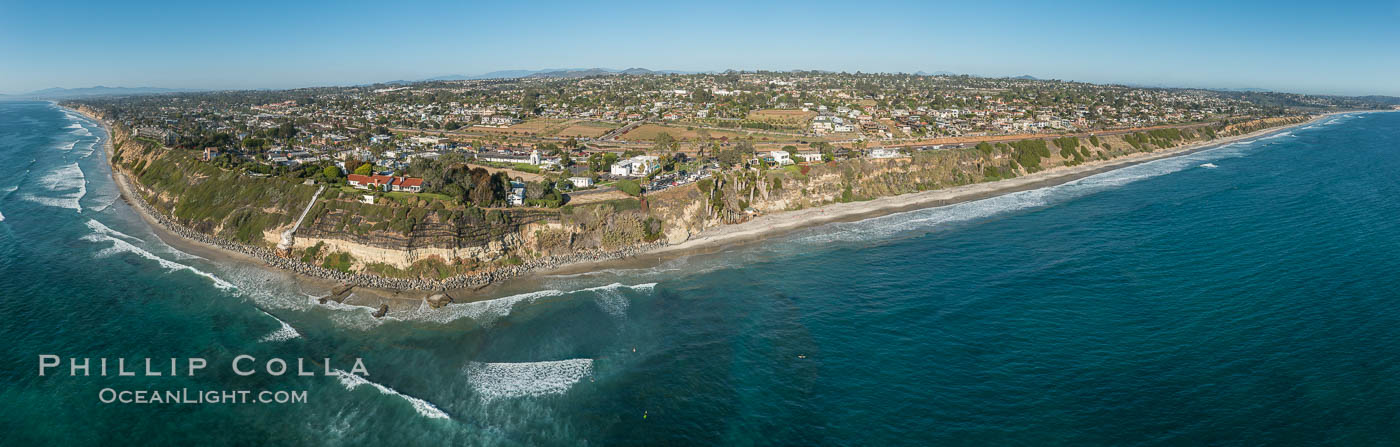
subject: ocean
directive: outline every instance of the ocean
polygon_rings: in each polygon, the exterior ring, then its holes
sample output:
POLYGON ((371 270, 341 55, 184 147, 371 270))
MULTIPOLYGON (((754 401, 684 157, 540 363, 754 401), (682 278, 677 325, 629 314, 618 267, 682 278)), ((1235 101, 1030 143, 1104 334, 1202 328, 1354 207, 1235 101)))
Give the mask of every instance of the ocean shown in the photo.
POLYGON ((1400 435, 1400 162, 1400 113, 1352 114, 1242 142, 1091 176, 1065 184, 939 208, 819 226, 714 253, 678 258, 653 266, 538 278, 536 287, 485 300, 375 320, 367 307, 315 305, 319 291, 257 266, 206 259, 164 244, 119 196, 103 158, 101 126, 47 102, 0 102, 0 340, 0 444, 7 445, 344 445, 1241 445, 1384 444, 1400 435), (305 391, 305 403, 104 403, 103 391, 305 391), (122 359, 139 372, 149 357, 164 372, 178 358, 176 374, 123 376, 70 375, 69 358, 122 359), (269 375, 263 365, 272 358, 305 360, 315 375, 269 375), (237 375, 230 364, 240 355, 253 356, 254 375, 237 375), (63 363, 40 377, 41 355, 60 355, 63 363), (208 367, 191 376, 184 366, 188 357, 208 359, 208 367))

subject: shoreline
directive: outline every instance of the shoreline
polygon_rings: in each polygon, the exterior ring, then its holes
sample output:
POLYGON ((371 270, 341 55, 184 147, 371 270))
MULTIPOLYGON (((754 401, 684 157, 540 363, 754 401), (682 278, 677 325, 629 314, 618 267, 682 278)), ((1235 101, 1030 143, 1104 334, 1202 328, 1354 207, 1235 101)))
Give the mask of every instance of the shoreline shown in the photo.
POLYGON ((356 286, 352 298, 366 291, 370 302, 422 302, 433 294, 447 294, 455 303, 485 300, 498 290, 534 280, 543 275, 577 273, 602 268, 656 263, 666 260, 696 254, 717 252, 734 245, 749 243, 828 223, 860 220, 919 209, 944 206, 1061 184, 1100 173, 1161 159, 1183 155, 1238 141, 1286 131, 1346 112, 1333 112, 1317 116, 1304 122, 1147 153, 1138 153, 1116 159, 1070 167, 1058 167, 1011 179, 877 198, 869 201, 827 204, 819 207, 763 215, 745 222, 714 227, 678 244, 668 245, 662 242, 634 246, 610 252, 594 251, 530 260, 523 264, 480 273, 437 280, 394 278, 332 270, 283 257, 269 249, 228 241, 193 231, 167 219, 135 193, 127 175, 111 163, 115 135, 106 121, 81 110, 60 106, 97 122, 109 134, 104 146, 108 167, 122 197, 167 244, 179 245, 234 262, 250 262, 271 271, 285 274, 303 286, 307 283, 324 291, 346 283, 356 286))
POLYGON ((384 300, 419 303, 436 294, 446 294, 456 302, 478 301, 488 297, 480 291, 493 289, 505 281, 560 266, 630 257, 648 250, 661 243, 637 245, 611 251, 593 250, 529 260, 523 263, 469 275, 456 276, 440 280, 397 278, 329 269, 282 256, 268 248, 244 244, 197 232, 167 218, 136 193, 129 177, 112 163, 115 135, 109 122, 80 110, 59 105, 63 109, 79 114, 99 124, 109 136, 103 146, 105 160, 122 199, 135 210, 163 242, 184 250, 198 252, 212 258, 219 258, 235 262, 249 262, 270 271, 286 274, 298 281, 311 282, 314 287, 328 291, 346 285, 354 285, 353 292, 340 302, 362 293, 380 298, 375 304, 384 304, 384 300))
POLYGON ((990 198, 1012 193, 1060 185, 1094 175, 1158 160, 1187 155, 1240 141, 1259 138, 1309 125, 1334 116, 1352 113, 1373 113, 1369 111, 1341 111, 1322 114, 1303 122, 1151 152, 1141 152, 1123 157, 1070 167, 1061 166, 1016 178, 878 198, 866 201, 827 204, 819 207, 763 215, 745 222, 714 227, 678 244, 662 246, 631 258, 599 261, 564 266, 534 273, 563 275, 580 273, 596 269, 652 264, 679 257, 719 252, 735 246, 756 242, 825 224, 856 221, 916 210, 946 206, 990 198))

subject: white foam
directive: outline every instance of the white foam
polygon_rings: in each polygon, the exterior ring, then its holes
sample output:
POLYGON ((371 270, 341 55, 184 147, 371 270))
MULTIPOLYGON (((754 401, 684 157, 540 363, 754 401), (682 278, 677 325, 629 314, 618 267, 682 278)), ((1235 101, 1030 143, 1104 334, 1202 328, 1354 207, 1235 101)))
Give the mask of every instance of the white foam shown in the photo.
POLYGON ((597 294, 595 301, 599 308, 613 317, 617 319, 624 319, 630 306, 630 299, 621 293, 621 289, 626 288, 636 290, 653 291, 656 283, 639 284, 634 286, 627 286, 620 283, 614 283, 609 285, 585 289, 582 291, 591 291, 597 294))
POLYGON ((31 194, 24 197, 28 200, 46 205, 77 210, 81 213, 81 205, 79 201, 86 193, 86 182, 83 172, 76 162, 46 174, 36 182, 50 191, 64 193, 58 197, 42 197, 31 194))
POLYGON ((387 320, 397 320, 397 318, 387 315, 381 318, 375 318, 372 314, 379 309, 373 307, 342 303, 330 300, 323 304, 319 303, 319 297, 303 293, 308 298, 304 303, 308 306, 304 308, 315 308, 328 309, 335 312, 329 318, 333 322, 342 327, 360 330, 367 330, 382 324, 387 320))
POLYGON ((570 359, 566 360, 519 363, 489 363, 471 362, 464 370, 472 387, 482 400, 489 401, 498 399, 556 394, 564 393, 581 380, 593 374, 593 359, 570 359))
POLYGON ((280 323, 280 328, 264 336, 259 342, 279 342, 289 340, 300 336, 299 332, 287 323, 279 318, 265 311, 261 311, 266 315, 280 323))
POLYGON ((339 382, 349 390, 353 390, 361 386, 366 385, 372 386, 378 390, 383 394, 395 396, 399 397, 409 402, 418 413, 429 418, 438 419, 450 419, 449 415, 438 408, 434 405, 424 400, 403 394, 386 386, 373 382, 351 373, 337 369, 332 371, 338 376, 339 382))
POLYGON ((651 292, 657 283, 640 284, 631 286, 618 283, 608 285, 569 291, 549 289, 519 294, 488 300, 463 303, 453 303, 439 309, 432 309, 425 301, 415 310, 403 316, 402 319, 440 323, 447 323, 464 318, 468 318, 488 327, 497 320, 510 314, 513 308, 518 305, 531 303, 542 298, 557 297, 572 294, 587 292, 598 294, 603 300, 598 303, 605 310, 620 316, 624 314, 627 306, 626 298, 616 293, 622 288, 651 292), (609 300, 609 295, 617 297, 609 300))
POLYGON ((4 213, 0 213, 0 222, 2 222, 6 219, 5 218, 3 214, 4 213))
POLYGON ((58 146, 56 146, 57 149, 63 151, 71 151, 75 146, 78 140, 74 140, 58 146))
POLYGON ((904 232, 930 229, 944 224, 981 219, 1004 213, 1047 206, 1143 180, 1177 172, 1206 162, 1244 155, 1258 144, 1249 144, 1257 140, 1234 143, 1190 154, 1151 161, 1086 177, 1058 185, 1038 189, 1016 192, 985 199, 888 215, 855 222, 829 224, 800 233, 795 242, 824 243, 835 241, 860 241, 887 237, 904 232))
POLYGON ((89 218, 84 224, 95 233, 122 238, 129 241, 140 242, 140 239, 112 229, 98 221, 89 218))
POLYGON ((1213 169, 1214 168, 1218 168, 1218 166, 1212 163, 1204 163, 1198 166, 1205 168, 1209 168, 1213 169))
POLYGON ((91 155, 95 152, 98 141, 95 140, 87 143, 85 149, 82 149, 80 157, 86 158, 91 155))
POLYGON ((24 194, 19 197, 24 200, 52 207, 70 209, 81 211, 81 208, 75 199, 67 198, 62 198, 44 197, 31 194, 24 194))
POLYGON ((116 235, 102 232, 95 232, 80 238, 83 240, 96 243, 111 242, 112 246, 101 250, 95 255, 99 257, 107 257, 122 253, 131 253, 156 262, 162 267, 170 271, 186 270, 211 280, 217 288, 224 290, 237 289, 234 285, 216 276, 188 265, 178 263, 162 258, 131 243, 116 235))
POLYGON ((425 301, 414 312, 407 316, 408 319, 440 323, 446 323, 464 318, 472 319, 484 325, 489 325, 497 319, 509 314, 516 304, 533 302, 539 298, 561 296, 565 292, 557 290, 543 290, 515 295, 495 299, 448 305, 440 309, 431 309, 425 301))
POLYGON ((74 122, 64 128, 73 129, 78 129, 83 128, 83 126, 76 122, 74 122))

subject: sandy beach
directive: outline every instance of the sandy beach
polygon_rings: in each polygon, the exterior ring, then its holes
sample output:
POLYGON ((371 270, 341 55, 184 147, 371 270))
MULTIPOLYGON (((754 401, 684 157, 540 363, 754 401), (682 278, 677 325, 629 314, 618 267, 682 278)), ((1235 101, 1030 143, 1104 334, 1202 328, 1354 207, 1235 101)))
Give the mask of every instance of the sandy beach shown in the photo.
MULTIPOLYGON (((104 155, 108 162, 112 178, 122 197, 152 230, 161 241, 181 251, 208 259, 217 263, 245 263, 279 275, 287 281, 295 282, 304 293, 317 296, 328 295, 330 290, 340 284, 335 281, 297 273, 272 266, 255 257, 181 236, 164 227, 155 218, 133 202, 134 192, 130 188, 129 180, 124 173, 109 164, 114 151, 112 131, 105 121, 80 110, 68 108, 69 110, 82 115, 100 124, 108 135, 103 144, 104 155)), ((410 302, 415 306, 425 297, 422 292, 384 289, 369 287, 357 287, 352 295, 346 299, 345 304, 375 307, 381 304, 399 302, 398 308, 410 302)))
MULTIPOLYGON (((526 274, 473 289, 452 289, 447 292, 457 302, 475 301, 492 297, 502 291, 529 288, 539 275, 577 273, 606 268, 643 267, 676 258, 694 254, 718 252, 734 245, 762 240, 805 228, 829 223, 853 221, 919 209, 949 205, 1061 184, 1092 175, 1154 160, 1183 155, 1237 141, 1256 138, 1310 124, 1342 112, 1336 112, 1319 116, 1305 122, 1148 153, 1139 153, 1112 160, 1092 162, 1072 167, 1058 167, 1011 179, 880 198, 867 201, 831 204, 814 208, 763 215, 746 222, 712 228, 680 244, 661 246, 634 256, 571 263, 551 268, 536 269, 526 274)), ((163 241, 179 249, 221 262, 246 262, 283 275, 311 294, 325 294, 339 283, 332 280, 305 275, 270 265, 255 257, 184 237, 165 228, 149 212, 132 205, 163 241)), ((408 302, 419 303, 432 291, 395 290, 361 286, 347 303, 370 306, 398 302, 398 309, 408 302)), ((112 166, 111 173, 125 201, 131 203, 134 195, 123 173, 112 166)), ((105 121, 77 110, 70 109, 100 123, 108 133, 113 134, 105 121)), ((108 161, 113 153, 112 139, 108 138, 104 145, 108 161)))
POLYGON ((966 185, 951 188, 877 198, 869 201, 838 203, 813 208, 763 215, 746 222, 709 229, 697 236, 678 244, 663 246, 632 258, 575 264, 536 273, 570 274, 605 268, 643 266, 687 255, 718 252, 733 245, 757 241, 828 223, 857 221, 896 213, 973 201, 1011 193, 1058 185, 1093 175, 1156 160, 1184 155, 1244 140, 1258 138, 1312 124, 1329 117, 1350 112, 1333 112, 1315 117, 1302 123, 1273 128, 1146 153, 1138 153, 1110 160, 1089 162, 1075 167, 1062 166, 1011 179, 966 185))

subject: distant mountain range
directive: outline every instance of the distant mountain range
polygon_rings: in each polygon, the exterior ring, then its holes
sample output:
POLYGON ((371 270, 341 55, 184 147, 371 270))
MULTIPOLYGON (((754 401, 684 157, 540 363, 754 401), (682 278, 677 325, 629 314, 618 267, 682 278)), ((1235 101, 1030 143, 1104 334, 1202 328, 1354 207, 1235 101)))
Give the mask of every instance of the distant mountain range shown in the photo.
POLYGON ((70 99, 84 97, 131 95, 203 91, 203 89, 190 89, 143 87, 117 87, 95 86, 84 88, 62 88, 56 87, 19 94, 7 95, 0 95, 0 99, 12 100, 29 99, 70 99))

